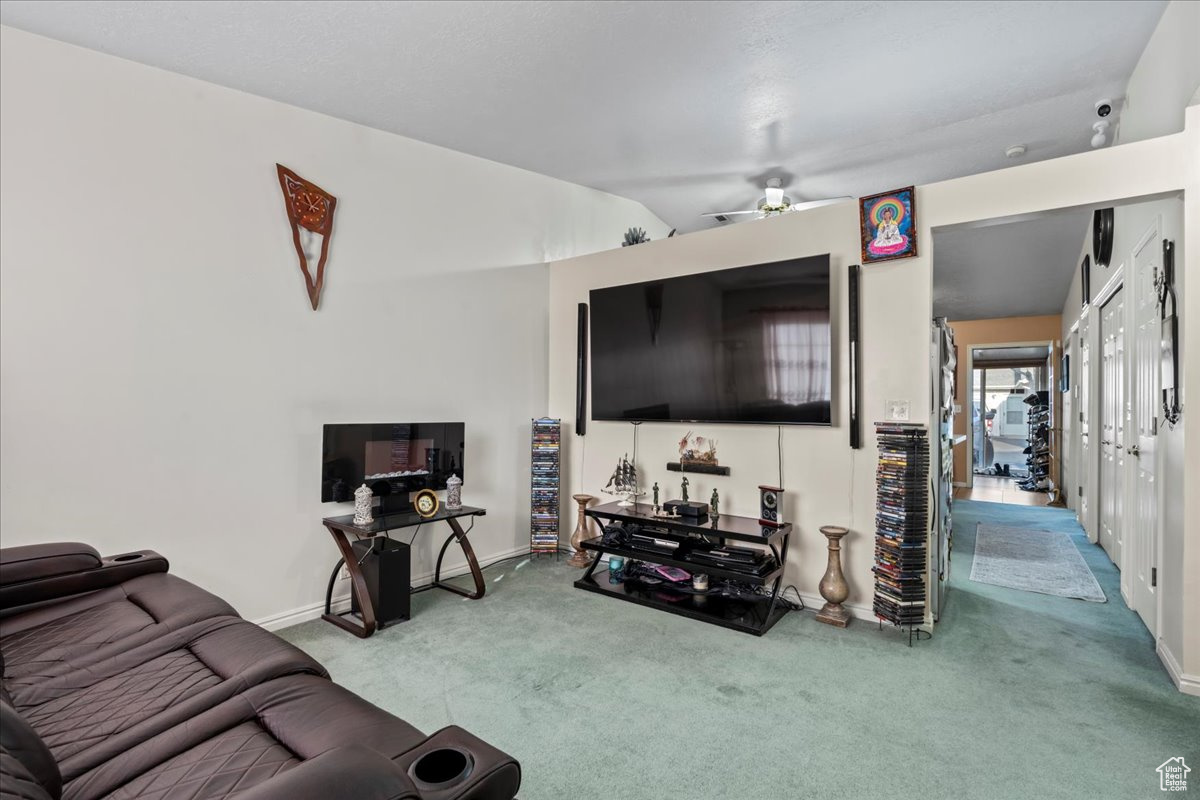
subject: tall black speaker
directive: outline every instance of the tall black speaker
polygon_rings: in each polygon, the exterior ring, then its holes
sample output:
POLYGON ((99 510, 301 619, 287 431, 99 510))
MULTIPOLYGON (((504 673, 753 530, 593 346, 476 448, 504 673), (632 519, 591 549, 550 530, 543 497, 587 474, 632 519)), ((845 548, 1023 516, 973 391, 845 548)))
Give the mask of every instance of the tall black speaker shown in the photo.
POLYGON ((588 305, 584 303, 578 303, 577 355, 577 393, 575 431, 576 435, 585 435, 587 418, 587 364, 588 342, 588 305))
POLYGON ((849 440, 852 449, 859 449, 861 445, 861 435, 859 411, 860 397, 860 368, 861 364, 859 295, 861 265, 851 265, 849 269, 848 308, 849 354, 849 440))
MULTIPOLYGON (((411 619, 410 602, 411 581, 410 550, 408 544, 385 537, 377 537, 369 540, 352 542, 352 547, 359 562, 380 627, 411 619)), ((359 612, 358 598, 352 596, 352 611, 359 612)))

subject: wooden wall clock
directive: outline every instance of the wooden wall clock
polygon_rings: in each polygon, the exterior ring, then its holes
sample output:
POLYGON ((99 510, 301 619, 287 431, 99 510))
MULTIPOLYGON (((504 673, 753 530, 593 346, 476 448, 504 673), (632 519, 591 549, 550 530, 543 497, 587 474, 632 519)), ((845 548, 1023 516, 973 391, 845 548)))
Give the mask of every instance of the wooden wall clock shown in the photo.
POLYGON ((317 310, 321 293, 331 237, 333 221, 337 198, 285 167, 277 163, 278 177, 285 201, 285 206, 292 231, 293 242, 304 278, 312 309, 317 310))

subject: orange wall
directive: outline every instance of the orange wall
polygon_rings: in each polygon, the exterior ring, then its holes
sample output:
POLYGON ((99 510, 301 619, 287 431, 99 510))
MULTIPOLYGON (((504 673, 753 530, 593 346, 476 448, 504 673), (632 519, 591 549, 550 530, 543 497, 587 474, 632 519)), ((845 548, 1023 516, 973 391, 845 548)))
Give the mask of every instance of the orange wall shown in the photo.
MULTIPOLYGON (((957 371, 957 384, 959 395, 954 401, 963 407, 955 416, 954 431, 956 435, 969 435, 970 411, 965 395, 968 390, 967 362, 970 350, 976 346, 1028 342, 1059 341, 1062 334, 1061 315, 1017 317, 948 322, 954 334, 958 360, 957 371)), ((954 453, 954 482, 965 483, 970 462, 970 439, 956 447, 954 453)))

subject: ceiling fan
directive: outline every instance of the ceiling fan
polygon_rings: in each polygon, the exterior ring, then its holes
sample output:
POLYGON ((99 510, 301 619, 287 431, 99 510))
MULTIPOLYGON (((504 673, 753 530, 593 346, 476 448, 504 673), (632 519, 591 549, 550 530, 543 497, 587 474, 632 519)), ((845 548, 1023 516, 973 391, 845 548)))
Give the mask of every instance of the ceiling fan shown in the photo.
POLYGON ((841 202, 853 198, 845 196, 794 203, 791 198, 785 195, 780 178, 774 177, 767 180, 765 190, 765 196, 758 201, 755 209, 738 211, 705 213, 701 216, 714 218, 720 222, 725 222, 732 216, 753 214, 761 218, 808 209, 841 202))

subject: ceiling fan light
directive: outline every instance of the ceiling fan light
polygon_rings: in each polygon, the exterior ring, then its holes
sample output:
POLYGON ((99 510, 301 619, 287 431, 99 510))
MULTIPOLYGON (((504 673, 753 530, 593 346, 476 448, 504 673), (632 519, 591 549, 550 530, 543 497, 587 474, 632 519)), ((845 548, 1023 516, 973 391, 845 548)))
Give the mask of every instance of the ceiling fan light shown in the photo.
POLYGON ((765 196, 767 205, 772 206, 779 206, 783 204, 784 190, 778 187, 767 187, 765 190, 765 196))

